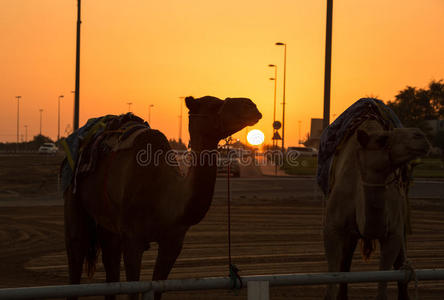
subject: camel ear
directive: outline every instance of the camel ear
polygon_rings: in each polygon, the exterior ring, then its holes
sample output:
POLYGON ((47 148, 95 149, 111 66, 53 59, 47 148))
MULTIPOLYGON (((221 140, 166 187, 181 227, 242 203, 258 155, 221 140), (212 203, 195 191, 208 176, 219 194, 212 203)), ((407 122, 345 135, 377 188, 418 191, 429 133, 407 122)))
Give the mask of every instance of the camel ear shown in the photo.
POLYGON ((189 96, 185 98, 186 105, 189 110, 192 110, 196 108, 198 104, 197 100, 196 100, 191 96, 189 96))
POLYGON ((365 148, 367 146, 370 139, 369 135, 363 130, 358 130, 357 132, 357 136, 358 142, 359 142, 361 146, 365 148))

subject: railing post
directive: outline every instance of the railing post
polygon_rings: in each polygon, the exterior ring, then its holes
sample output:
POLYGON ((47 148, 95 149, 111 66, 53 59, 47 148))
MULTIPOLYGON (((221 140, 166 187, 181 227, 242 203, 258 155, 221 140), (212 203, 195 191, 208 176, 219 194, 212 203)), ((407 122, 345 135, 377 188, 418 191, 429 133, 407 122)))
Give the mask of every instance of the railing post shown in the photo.
POLYGON ((247 285, 248 287, 247 293, 248 299, 249 300, 269 300, 269 282, 267 281, 248 281, 247 285))

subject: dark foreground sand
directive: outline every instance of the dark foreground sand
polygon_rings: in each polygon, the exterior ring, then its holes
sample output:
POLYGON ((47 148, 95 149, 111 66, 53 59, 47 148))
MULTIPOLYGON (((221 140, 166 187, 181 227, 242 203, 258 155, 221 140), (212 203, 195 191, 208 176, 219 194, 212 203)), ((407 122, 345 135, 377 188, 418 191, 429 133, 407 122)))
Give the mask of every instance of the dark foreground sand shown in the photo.
MULTIPOLYGON (((320 202, 299 199, 295 198, 283 200, 234 199, 232 209, 232 247, 233 261, 240 269, 242 275, 319 272, 326 271, 321 235, 322 213, 322 206, 320 202)), ((0 207, 0 288, 13 287, 67 284, 67 268, 63 237, 63 208, 59 206, 52 207, 0 207)), ((222 199, 216 199, 207 216, 202 223, 192 228, 187 236, 184 248, 169 278, 189 278, 227 275, 227 261, 226 206, 222 199)), ((412 214, 414 233, 409 238, 409 257, 416 268, 444 268, 444 204, 438 200, 414 200, 412 214)), ((324 292, 324 286, 312 287, 279 287, 271 288, 271 299, 321 299, 324 292)), ((163 299, 246 299, 245 290, 239 293, 228 291, 215 291, 167 293, 163 299)), ((444 282, 419 282, 419 299, 444 299, 444 282)), ((376 289, 376 284, 355 284, 350 287, 351 299, 373 299, 376 289)), ((150 280, 157 245, 152 245, 152 249, 144 254, 142 280, 150 280)), ((357 250, 353 267, 353 271, 377 270, 378 252, 369 263, 363 263, 357 250)), ((105 277, 100 263, 98 270, 92 282, 102 282, 105 277)), ((395 299, 396 285, 391 283, 389 291, 390 299, 395 299)), ((410 284, 412 294, 414 285, 410 284)))

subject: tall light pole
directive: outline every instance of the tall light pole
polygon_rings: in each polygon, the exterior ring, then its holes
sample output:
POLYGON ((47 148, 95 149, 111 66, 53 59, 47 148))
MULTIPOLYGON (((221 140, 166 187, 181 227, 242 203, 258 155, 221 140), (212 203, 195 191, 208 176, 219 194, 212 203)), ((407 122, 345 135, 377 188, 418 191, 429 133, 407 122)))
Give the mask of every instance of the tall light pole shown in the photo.
POLYGON ((180 107, 179 124, 179 143, 183 142, 182 141, 182 118, 183 114, 182 113, 183 99, 185 99, 185 97, 179 97, 180 107))
POLYGON ((61 98, 65 97, 62 95, 61 94, 58 98, 58 128, 57 141, 61 140, 60 139, 60 102, 61 98))
POLYGON ((150 126, 151 118, 151 111, 152 107, 154 107, 153 103, 152 105, 151 103, 148 108, 148 122, 150 126))
POLYGON ((298 123, 299 127, 298 125, 299 133, 299 138, 298 143, 300 146, 301 142, 301 120, 299 120, 298 123))
POLYGON ((79 127, 79 87, 80 79, 79 81, 80 71, 80 37, 81 15, 81 0, 77 0, 77 23, 76 46, 76 60, 75 83, 75 91, 74 110, 74 114, 73 127, 74 131, 78 129, 79 127))
POLYGON ((323 130, 329 125, 330 121, 330 100, 331 78, 331 63, 332 41, 332 24, 333 0, 327 0, 327 5, 326 28, 326 33, 325 56, 325 60, 324 83, 324 101, 323 124, 323 130))
POLYGON ((19 138, 19 104, 21 97, 22 96, 16 96, 17 102, 17 132, 16 151, 18 150, 19 138))
POLYGON ((39 109, 40 115, 40 135, 42 135, 42 117, 43 109, 39 109))
POLYGON ((128 108, 128 112, 131 112, 131 105, 134 103, 130 102, 127 102, 128 108))
POLYGON ((27 142, 28 138, 27 140, 28 134, 28 125, 24 125, 25 129, 25 142, 27 142))
POLYGON ((284 46, 284 65, 283 92, 283 101, 282 106, 283 104, 282 123, 282 151, 285 151, 285 141, 284 143, 285 137, 285 106, 286 82, 286 53, 287 45, 286 43, 278 42, 274 44, 278 46, 284 46))
POLYGON ((269 64, 268 66, 270 67, 274 67, 275 71, 275 75, 274 78, 270 78, 270 80, 274 80, 274 102, 273 119, 273 124, 276 120, 276 99, 277 81, 277 66, 273 64, 269 64))

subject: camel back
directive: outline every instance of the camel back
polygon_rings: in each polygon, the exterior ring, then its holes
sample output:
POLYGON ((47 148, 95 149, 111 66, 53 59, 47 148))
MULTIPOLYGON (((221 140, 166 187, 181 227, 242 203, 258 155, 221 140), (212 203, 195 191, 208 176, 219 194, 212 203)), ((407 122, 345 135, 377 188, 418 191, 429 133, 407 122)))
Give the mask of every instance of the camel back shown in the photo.
POLYGON ((318 158, 317 182, 326 197, 328 195, 334 182, 332 174, 334 170, 334 155, 348 140, 362 123, 368 120, 375 120, 379 122, 385 130, 391 130, 395 128, 403 127, 395 113, 380 100, 372 98, 361 98, 352 105, 346 110, 331 124, 324 130, 321 136, 318 158))
POLYGON ((61 143, 64 149, 66 156, 61 166, 60 174, 62 189, 64 192, 70 185, 74 185, 72 190, 75 192, 75 187, 76 177, 94 170, 99 153, 105 153, 113 151, 117 151, 130 148, 136 137, 150 128, 147 122, 131 113, 119 115, 108 115, 96 118, 89 119, 85 125, 72 133, 67 138, 62 140, 61 143))

